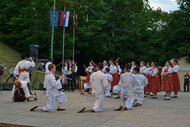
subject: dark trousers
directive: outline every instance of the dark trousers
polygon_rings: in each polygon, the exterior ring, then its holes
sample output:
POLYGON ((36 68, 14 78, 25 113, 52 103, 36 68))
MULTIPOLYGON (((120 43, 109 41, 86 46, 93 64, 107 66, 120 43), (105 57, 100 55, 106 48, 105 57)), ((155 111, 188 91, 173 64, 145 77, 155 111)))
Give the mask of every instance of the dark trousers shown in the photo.
POLYGON ((75 84, 76 80, 75 82, 75 74, 73 73, 69 75, 68 74, 68 78, 70 78, 68 81, 67 90, 69 93, 70 89, 72 91, 74 91, 75 87, 76 82, 75 84))
POLYGON ((184 83, 184 92, 189 92, 189 81, 187 82, 186 80, 184 83))

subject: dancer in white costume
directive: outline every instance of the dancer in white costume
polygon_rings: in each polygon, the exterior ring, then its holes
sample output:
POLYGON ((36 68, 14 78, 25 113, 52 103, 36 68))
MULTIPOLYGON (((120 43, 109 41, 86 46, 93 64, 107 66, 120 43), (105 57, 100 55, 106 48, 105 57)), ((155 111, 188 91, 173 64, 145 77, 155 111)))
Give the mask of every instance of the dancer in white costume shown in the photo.
POLYGON ((30 109, 30 111, 40 110, 41 111, 48 112, 52 112, 54 111, 55 101, 59 102, 58 103, 58 106, 57 111, 62 111, 66 110, 61 108, 62 104, 65 104, 67 101, 67 99, 64 93, 59 91, 62 87, 60 80, 64 77, 62 76, 60 76, 60 77, 56 82, 55 78, 54 73, 56 69, 55 70, 55 65, 53 64, 49 64, 48 69, 49 69, 49 73, 47 74, 45 78, 46 90, 46 95, 48 99, 47 104, 45 107, 40 107, 36 106, 30 109))
POLYGON ((144 98, 144 87, 148 84, 148 80, 144 75, 140 73, 140 69, 139 67, 135 67, 134 69, 133 67, 133 72, 135 75, 135 79, 136 77, 137 82, 134 88, 134 98, 135 98, 133 106, 135 107, 137 106, 141 106, 143 104, 144 98))
POLYGON ((15 68, 15 73, 18 77, 18 80, 22 81, 26 81, 30 83, 29 72, 29 68, 31 67, 35 67, 35 64, 32 58, 33 57, 28 58, 24 55, 21 55, 22 60, 19 62, 18 63, 15 68))
MULTIPOLYGON (((106 77, 104 73, 102 72, 101 71, 101 70, 103 66, 100 62, 97 67, 95 68, 97 68, 97 72, 94 72, 92 75, 92 89, 95 89, 96 91, 95 98, 95 102, 93 107, 89 109, 86 109, 85 107, 78 111, 77 113, 88 112, 102 112, 103 110, 103 105, 105 98, 105 94, 104 94, 106 89, 108 86, 108 82, 106 77)), ((92 93, 93 95, 93 92, 92 93)))
POLYGON ((126 66, 127 72, 122 74, 121 75, 121 79, 122 87, 121 96, 123 99, 124 103, 124 107, 122 106, 121 106, 117 109, 113 110, 115 111, 128 110, 132 109, 134 100, 134 89, 135 85, 137 82, 135 76, 135 75, 130 72, 131 68, 131 64, 127 64, 126 66))

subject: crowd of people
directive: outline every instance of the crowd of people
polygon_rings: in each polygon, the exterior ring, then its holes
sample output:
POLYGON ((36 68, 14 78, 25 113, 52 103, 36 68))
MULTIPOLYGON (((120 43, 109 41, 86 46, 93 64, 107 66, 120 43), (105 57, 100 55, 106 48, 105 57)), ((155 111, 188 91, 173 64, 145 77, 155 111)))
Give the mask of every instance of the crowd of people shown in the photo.
MULTIPOLYGON (((156 63, 152 62, 150 63, 140 62, 140 66, 137 65, 135 61, 132 61, 132 62, 125 65, 122 72, 118 60, 114 61, 110 59, 108 63, 105 59, 103 62, 103 68, 101 69, 102 75, 103 73, 102 79, 106 78, 107 80, 107 85, 102 84, 104 90, 105 91, 101 93, 101 96, 97 97, 97 93, 99 93, 97 84, 94 78, 95 73, 101 70, 97 69, 97 65, 92 61, 89 62, 89 66, 86 69, 87 76, 86 80, 84 84, 84 91, 80 94, 85 94, 85 92, 87 92, 91 91, 91 93, 96 95, 96 101, 94 105, 93 109, 96 113, 96 109, 98 103, 99 104, 98 111, 102 110, 103 99, 102 98, 103 96, 107 97, 111 97, 111 93, 117 95, 116 99, 121 98, 122 98, 124 102, 124 106, 120 106, 117 110, 116 108, 115 111, 119 111, 123 109, 127 110, 132 109, 132 107, 140 106, 143 104, 144 98, 150 95, 152 100, 153 99, 157 99, 157 94, 162 91, 166 92, 165 93, 165 99, 163 100, 169 100, 172 98, 176 98, 178 97, 178 93, 180 90, 180 84, 178 75, 179 67, 180 69, 179 63, 177 59, 174 59, 173 62, 167 61, 165 65, 162 69, 162 71, 160 75, 156 63), (172 91, 174 93, 172 97, 171 95, 172 91)), ((78 112, 93 111, 91 110, 87 110, 84 108, 78 112)), ((186 75, 185 77, 187 81, 190 77, 186 75)))
MULTIPOLYGON (((149 97, 153 99, 157 99, 157 94, 162 91, 164 91, 165 100, 169 100, 172 98, 177 98, 180 87, 178 73, 180 66, 178 60, 174 59, 172 62, 166 61, 165 65, 162 69, 161 73, 159 73, 157 65, 154 62, 148 63, 141 61, 139 65, 134 61, 130 63, 125 64, 123 68, 119 65, 119 58, 114 62, 111 58, 108 62, 105 60, 101 63, 96 64, 92 61, 89 62, 89 66, 85 68, 86 76, 86 80, 84 84, 84 90, 81 94, 89 93, 95 96, 95 102, 93 107, 88 109, 89 108, 84 107, 78 111, 78 113, 87 112, 99 112, 103 111, 103 105, 106 97, 111 98, 113 95, 115 99, 123 98, 124 105, 113 110, 115 111, 130 110, 134 107, 143 105, 144 97, 151 96, 149 97), (171 95, 173 91, 173 97, 171 95)), ((55 102, 56 100, 58 104, 57 111, 64 111, 65 109, 60 107, 68 101, 62 89, 66 91, 76 91, 76 77, 78 69, 76 62, 73 60, 68 60, 63 64, 62 71, 62 75, 57 78, 55 74, 56 67, 50 57, 45 65, 45 74, 44 80, 43 87, 46 91, 47 102, 46 106, 42 107, 36 106, 30 109, 30 111, 34 111, 38 110, 48 112, 54 111, 55 102)), ((30 90, 30 73, 29 69, 35 67, 35 63, 32 58, 22 55, 21 57, 22 59, 13 69, 10 74, 15 75, 16 78, 13 84, 12 94, 13 96, 13 101, 24 101, 37 100, 37 95, 32 93, 30 90), (23 93, 23 96, 21 98, 19 93, 23 93)), ((184 77, 184 89, 189 91, 189 83, 190 77, 188 73, 184 77)))

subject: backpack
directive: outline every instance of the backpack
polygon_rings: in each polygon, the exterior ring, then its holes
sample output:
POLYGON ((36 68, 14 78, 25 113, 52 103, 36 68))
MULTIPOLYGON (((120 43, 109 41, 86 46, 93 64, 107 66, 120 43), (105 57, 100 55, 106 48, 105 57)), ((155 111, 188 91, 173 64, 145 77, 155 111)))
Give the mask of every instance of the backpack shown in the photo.
POLYGON ((25 94, 22 88, 18 88, 20 89, 16 89, 14 93, 14 96, 13 101, 16 102, 22 102, 26 100, 25 95, 25 94))
POLYGON ((0 65, 0 77, 4 72, 4 67, 0 65))

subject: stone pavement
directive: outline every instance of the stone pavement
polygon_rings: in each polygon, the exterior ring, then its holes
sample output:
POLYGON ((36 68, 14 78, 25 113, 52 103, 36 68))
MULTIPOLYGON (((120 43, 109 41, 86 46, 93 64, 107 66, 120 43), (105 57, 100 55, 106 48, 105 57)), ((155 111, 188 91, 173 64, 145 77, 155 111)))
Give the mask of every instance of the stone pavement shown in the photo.
POLYGON ((12 127, 19 127, 17 125, 35 126, 46 127, 190 127, 190 93, 182 93, 184 92, 179 93, 179 97, 175 99, 168 101, 164 100, 163 93, 159 93, 158 99, 153 99, 145 98, 145 102, 143 106, 133 108, 133 110, 127 111, 122 111, 116 112, 112 110, 116 108, 123 104, 120 99, 116 100, 111 98, 106 99, 105 106, 105 111, 100 113, 76 113, 76 111, 83 107, 91 107, 94 102, 94 97, 90 95, 80 95, 79 92, 65 92, 69 102, 65 105, 66 111, 60 112, 56 111, 52 113, 34 112, 29 111, 30 108, 36 105, 44 106, 46 103, 46 97, 42 91, 35 91, 38 96, 38 101, 13 103, 9 100, 11 100, 10 91, 3 91, 3 95, 0 95, 0 127, 5 127, 3 126, 12 127), (16 125, 7 125, 9 124, 16 124, 16 125))

